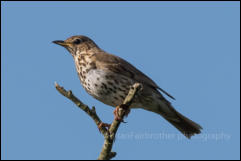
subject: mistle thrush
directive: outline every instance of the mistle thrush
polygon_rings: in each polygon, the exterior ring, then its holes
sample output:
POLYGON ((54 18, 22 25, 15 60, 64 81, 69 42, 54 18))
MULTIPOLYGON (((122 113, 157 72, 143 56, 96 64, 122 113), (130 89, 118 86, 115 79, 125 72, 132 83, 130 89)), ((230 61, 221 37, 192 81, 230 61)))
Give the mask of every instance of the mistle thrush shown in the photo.
POLYGON ((173 99, 173 97, 162 89, 151 79, 146 75, 129 63, 121 58, 117 56, 108 53, 99 48, 96 43, 89 38, 85 36, 73 36, 63 41, 53 41, 53 42, 66 48, 71 54, 73 56, 77 72, 80 79, 81 83, 86 91, 92 96, 105 104, 115 107, 122 103, 130 88, 133 84, 137 82, 142 84, 142 90, 137 95, 132 103, 131 108, 142 108, 146 110, 154 112, 164 117, 167 121, 173 125, 182 133, 189 138, 195 134, 199 134, 202 127, 196 123, 187 118, 175 110, 174 108, 168 100, 164 98, 161 92, 173 99))

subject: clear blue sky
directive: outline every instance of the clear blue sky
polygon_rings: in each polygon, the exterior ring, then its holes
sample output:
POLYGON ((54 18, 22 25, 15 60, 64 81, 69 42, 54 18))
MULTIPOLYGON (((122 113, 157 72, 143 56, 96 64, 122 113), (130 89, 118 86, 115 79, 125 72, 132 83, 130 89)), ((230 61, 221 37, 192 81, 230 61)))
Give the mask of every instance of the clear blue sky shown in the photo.
POLYGON ((103 138, 90 118, 71 102, 56 91, 54 85, 55 81, 67 89, 71 89, 76 96, 90 106, 96 106, 97 112, 105 122, 111 122, 113 118, 113 108, 103 104, 94 99, 86 93, 80 84, 71 55, 64 49, 50 42, 54 40, 65 39, 74 35, 86 35, 90 37, 104 50, 126 59, 149 76, 161 87, 177 98, 172 104, 183 114, 202 125, 204 129, 202 134, 188 140, 181 136, 178 131, 158 115, 142 110, 133 110, 126 120, 129 123, 121 125, 113 150, 118 153, 115 159, 240 159, 240 38, 240 2, 1 2, 1 22, 2 26, 1 45, 1 108, 1 159, 96 159, 103 144, 103 138))

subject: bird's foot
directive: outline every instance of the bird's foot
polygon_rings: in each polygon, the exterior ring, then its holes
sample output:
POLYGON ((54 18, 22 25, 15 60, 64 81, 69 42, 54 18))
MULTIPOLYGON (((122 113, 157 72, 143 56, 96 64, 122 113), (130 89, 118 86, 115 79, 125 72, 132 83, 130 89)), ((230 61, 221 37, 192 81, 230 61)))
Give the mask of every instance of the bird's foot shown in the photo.
POLYGON ((107 130, 110 128, 111 124, 101 122, 101 124, 100 122, 98 126, 99 132, 101 128, 106 128, 107 126, 107 130))
POLYGON ((114 112, 114 119, 118 121, 123 121, 121 117, 119 115, 119 106, 117 106, 114 111, 113 114, 114 112))
POLYGON ((115 120, 125 123, 127 122, 123 122, 125 121, 120 117, 119 112, 119 111, 121 107, 124 111, 124 116, 127 117, 130 112, 130 108, 127 106, 123 104, 121 105, 116 107, 113 113, 114 113, 115 119, 115 120))

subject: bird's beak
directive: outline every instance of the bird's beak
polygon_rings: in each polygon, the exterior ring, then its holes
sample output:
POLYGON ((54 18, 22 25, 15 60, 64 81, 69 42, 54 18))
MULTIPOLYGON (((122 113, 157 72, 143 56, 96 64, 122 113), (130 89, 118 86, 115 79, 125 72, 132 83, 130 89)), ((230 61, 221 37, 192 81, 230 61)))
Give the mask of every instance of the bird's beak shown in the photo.
POLYGON ((70 43, 64 42, 66 41, 59 40, 55 40, 57 41, 53 41, 53 43, 60 45, 64 47, 66 47, 70 46, 70 43))

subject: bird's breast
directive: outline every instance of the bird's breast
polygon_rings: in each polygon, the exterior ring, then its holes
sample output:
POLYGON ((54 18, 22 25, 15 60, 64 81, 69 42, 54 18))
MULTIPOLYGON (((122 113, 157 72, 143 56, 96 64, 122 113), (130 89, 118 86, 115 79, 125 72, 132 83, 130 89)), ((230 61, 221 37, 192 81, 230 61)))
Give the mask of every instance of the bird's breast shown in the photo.
POLYGON ((76 64, 76 68, 82 85, 87 92, 95 98, 100 101, 108 105, 112 106, 116 106, 121 104, 125 98, 128 93, 130 87, 133 83, 133 81, 117 73, 113 73, 113 72, 101 69, 97 69, 94 62, 88 60, 88 58, 85 58, 85 60, 79 59, 81 60, 77 60, 76 64))
MULTIPOLYGON (((75 58, 75 63, 79 78, 82 85, 87 92, 92 96, 98 100, 106 104, 114 107, 119 105, 122 104, 129 91, 130 87, 136 82, 134 80, 118 73, 110 70, 97 68, 94 60, 91 60, 91 57, 87 55, 84 58, 82 54, 81 56, 75 58)), ((133 103, 134 104, 135 100, 133 103)))

